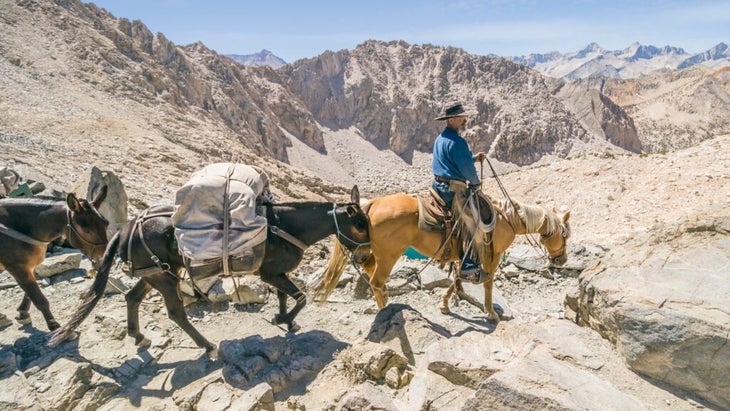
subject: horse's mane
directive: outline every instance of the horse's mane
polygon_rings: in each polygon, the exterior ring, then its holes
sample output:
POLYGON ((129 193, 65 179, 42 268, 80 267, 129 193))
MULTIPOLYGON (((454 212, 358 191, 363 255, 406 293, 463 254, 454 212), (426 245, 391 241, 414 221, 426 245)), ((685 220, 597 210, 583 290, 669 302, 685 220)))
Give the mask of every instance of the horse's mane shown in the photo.
MULTIPOLYGON (((552 236, 556 231, 561 229, 562 223, 559 217, 554 213, 541 206, 524 204, 517 201, 513 202, 518 206, 520 215, 523 219, 528 233, 536 233, 544 223, 547 223, 547 230, 545 236, 552 236)), ((511 212, 513 208, 507 204, 507 208, 503 208, 507 213, 511 212)))

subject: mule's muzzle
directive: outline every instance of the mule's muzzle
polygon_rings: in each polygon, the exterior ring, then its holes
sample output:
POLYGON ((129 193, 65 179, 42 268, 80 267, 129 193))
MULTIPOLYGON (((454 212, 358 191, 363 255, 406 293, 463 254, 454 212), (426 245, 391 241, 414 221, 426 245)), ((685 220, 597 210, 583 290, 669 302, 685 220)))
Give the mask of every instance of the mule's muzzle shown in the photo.
POLYGON ((359 264, 363 264, 370 257, 371 253, 370 247, 368 246, 360 246, 353 252, 352 259, 355 263, 359 264))

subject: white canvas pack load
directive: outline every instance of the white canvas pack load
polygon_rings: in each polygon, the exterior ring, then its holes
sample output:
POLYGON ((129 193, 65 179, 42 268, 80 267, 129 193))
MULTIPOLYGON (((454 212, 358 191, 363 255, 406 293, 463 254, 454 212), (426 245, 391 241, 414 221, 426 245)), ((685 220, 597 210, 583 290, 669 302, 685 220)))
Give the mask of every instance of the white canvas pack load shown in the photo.
POLYGON ((200 277, 222 273, 226 275, 240 275, 257 271, 263 260, 267 230, 267 220, 265 216, 265 207, 261 205, 262 201, 272 199, 268 187, 268 177, 263 170, 249 165, 226 163, 214 163, 194 173, 186 184, 176 191, 174 212, 172 218, 179 250, 185 259, 191 274, 200 277))

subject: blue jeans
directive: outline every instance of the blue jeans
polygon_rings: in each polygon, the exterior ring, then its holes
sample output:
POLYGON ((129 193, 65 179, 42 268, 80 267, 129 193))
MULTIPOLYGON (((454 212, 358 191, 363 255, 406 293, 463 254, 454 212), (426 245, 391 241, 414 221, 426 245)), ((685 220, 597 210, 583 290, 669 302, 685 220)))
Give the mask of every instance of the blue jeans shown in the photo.
POLYGON ((450 191, 449 188, 450 182, 442 182, 434 180, 432 184, 432 188, 437 192, 447 205, 451 210, 454 197, 454 192, 450 191))

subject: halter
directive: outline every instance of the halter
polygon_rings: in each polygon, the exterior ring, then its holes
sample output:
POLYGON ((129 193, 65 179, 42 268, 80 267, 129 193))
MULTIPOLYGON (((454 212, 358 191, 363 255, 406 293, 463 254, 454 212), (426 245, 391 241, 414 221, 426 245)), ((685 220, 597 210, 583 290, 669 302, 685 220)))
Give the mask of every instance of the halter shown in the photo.
MULTIPOLYGON (((559 223, 559 228, 560 234, 565 240, 568 236, 568 231, 563 223, 559 223)), ((562 247, 555 253, 548 253, 548 257, 552 259, 554 256, 558 256, 564 252, 566 248, 566 244, 564 240, 562 247)), ((553 232, 541 235, 541 240, 545 241, 550 238, 557 234, 557 230, 553 232)))
POLYGON ((97 247, 104 247, 105 249, 107 243, 94 243, 84 238, 74 227, 72 223, 71 215, 71 211, 68 207, 66 212, 67 220, 67 225, 69 236, 69 242, 72 234, 74 234, 78 240, 80 240, 82 244, 91 246, 91 250, 87 254, 88 258, 91 260, 94 265, 96 265, 96 261, 92 256, 94 252, 97 247))
POLYGON ((350 253, 350 260, 355 266, 354 257, 357 250, 361 247, 370 245, 371 243, 370 241, 364 242, 358 242, 350 238, 341 232, 337 219, 337 215, 336 212, 337 204, 333 202, 333 217, 337 235, 338 239, 342 239, 343 238, 355 246, 353 251, 348 250, 350 253))

